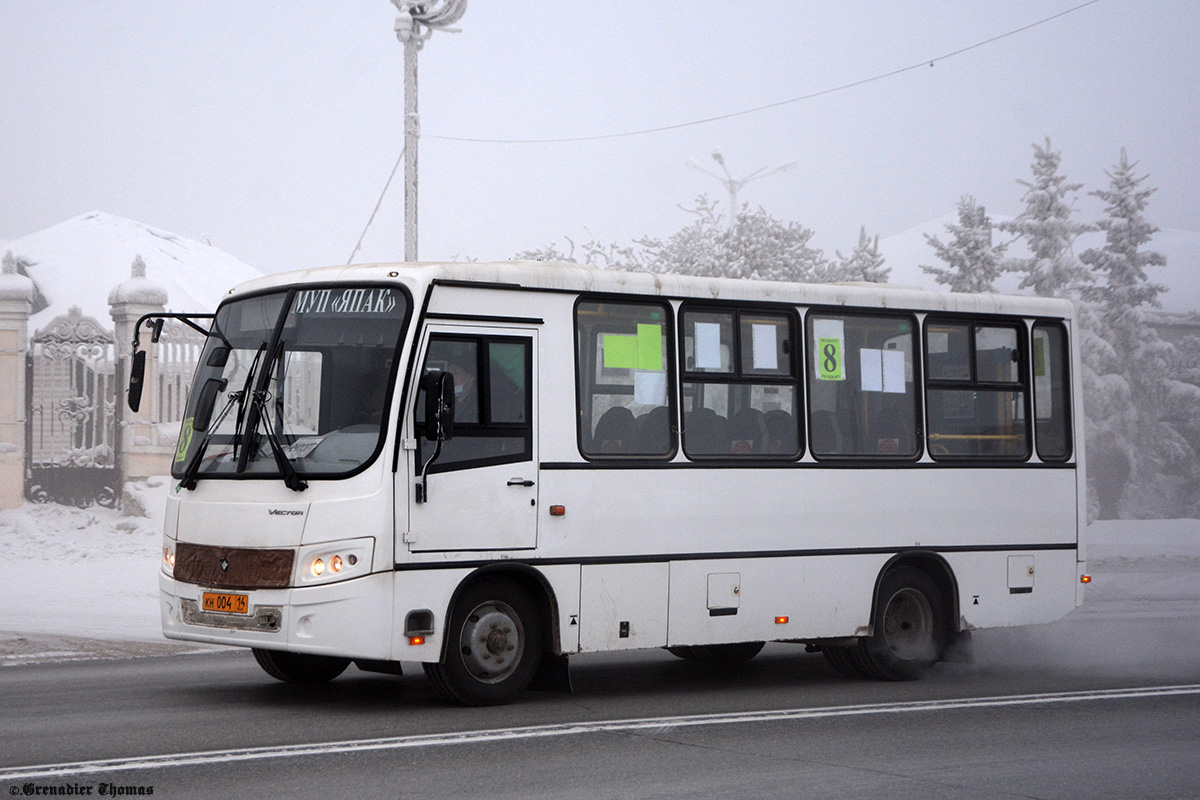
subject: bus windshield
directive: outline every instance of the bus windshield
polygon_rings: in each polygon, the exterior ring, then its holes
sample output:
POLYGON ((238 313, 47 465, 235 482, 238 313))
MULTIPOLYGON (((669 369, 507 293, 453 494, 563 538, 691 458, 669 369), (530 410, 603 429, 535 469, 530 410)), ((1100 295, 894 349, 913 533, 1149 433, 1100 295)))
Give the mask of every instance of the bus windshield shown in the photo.
POLYGON ((292 488, 303 488, 303 479, 293 486, 293 477, 341 477, 358 471, 376 458, 381 446, 394 377, 397 353, 410 307, 406 293, 396 287, 355 285, 286 290, 230 301, 218 309, 198 366, 187 405, 172 473, 187 485, 201 478, 225 476, 285 477, 292 488))

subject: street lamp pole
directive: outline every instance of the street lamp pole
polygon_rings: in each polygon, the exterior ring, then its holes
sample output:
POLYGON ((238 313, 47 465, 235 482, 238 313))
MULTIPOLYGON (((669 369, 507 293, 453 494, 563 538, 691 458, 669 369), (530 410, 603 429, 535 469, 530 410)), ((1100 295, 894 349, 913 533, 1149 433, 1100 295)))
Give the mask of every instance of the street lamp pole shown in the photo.
POLYGON ((797 164, 794 160, 772 167, 764 167, 740 177, 734 177, 727 169, 723 155, 719 149, 713 149, 712 158, 721 168, 723 175, 718 174, 706 168, 694 159, 688 159, 684 164, 717 179, 726 189, 730 197, 729 227, 733 228, 739 212, 738 195, 739 190, 750 182, 775 174, 796 168, 797 164))
POLYGON ((398 39, 404 46, 404 77, 405 111, 404 115, 405 207, 404 260, 410 262, 417 261, 418 207, 418 182, 417 173, 418 159, 419 121, 417 91, 417 75, 418 53, 434 30, 457 32, 451 25, 458 21, 466 10, 467 0, 391 0, 399 12, 394 28, 398 39))

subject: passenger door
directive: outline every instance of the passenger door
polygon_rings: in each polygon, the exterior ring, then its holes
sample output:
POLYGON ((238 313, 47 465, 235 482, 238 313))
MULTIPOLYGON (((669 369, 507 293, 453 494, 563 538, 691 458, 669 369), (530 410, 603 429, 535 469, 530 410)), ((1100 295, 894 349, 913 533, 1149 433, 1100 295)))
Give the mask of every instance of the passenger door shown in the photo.
POLYGON ((452 436, 435 456, 437 443, 426 438, 423 424, 425 398, 418 375, 408 413, 408 428, 411 432, 409 474, 412 478, 406 492, 396 494, 409 500, 409 529, 404 538, 412 551, 485 550, 526 549, 536 547, 538 502, 536 330, 521 328, 444 325, 427 326, 419 356, 420 376, 433 369, 452 373, 455 379, 455 420, 452 436), (427 492, 422 502, 416 502, 423 472, 427 492))

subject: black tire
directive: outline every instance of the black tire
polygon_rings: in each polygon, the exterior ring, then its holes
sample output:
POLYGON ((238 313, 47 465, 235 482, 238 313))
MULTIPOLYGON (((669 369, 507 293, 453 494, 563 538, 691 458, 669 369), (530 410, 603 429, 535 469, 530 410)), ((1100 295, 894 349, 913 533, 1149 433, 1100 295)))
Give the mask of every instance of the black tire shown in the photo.
POLYGON ((271 676, 281 681, 305 685, 318 685, 326 683, 341 675, 350 664, 349 659, 326 656, 278 651, 253 648, 252 652, 259 665, 271 676))
POLYGON ((536 607, 527 594, 508 580, 485 578, 466 587, 456 602, 446 629, 447 640, 443 662, 423 664, 425 672, 439 692, 451 701, 469 706, 496 705, 508 702, 529 686, 542 654, 543 633, 536 607))
POLYGON ((941 659, 949 631, 945 601, 936 584, 925 572, 912 567, 899 567, 887 572, 880 583, 873 622, 873 635, 860 640, 858 647, 846 651, 856 666, 869 676, 882 680, 899 681, 918 679, 941 659))
POLYGON ((708 645, 672 646, 667 648, 668 652, 682 659, 703 664, 717 666, 732 666, 748 662, 763 649, 765 642, 745 642, 743 643, 717 644, 708 645))
POLYGON ((861 644, 857 643, 851 646, 822 646, 822 653, 829 664, 840 674, 846 677, 858 679, 870 678, 874 676, 865 672, 859 662, 857 652, 861 644))

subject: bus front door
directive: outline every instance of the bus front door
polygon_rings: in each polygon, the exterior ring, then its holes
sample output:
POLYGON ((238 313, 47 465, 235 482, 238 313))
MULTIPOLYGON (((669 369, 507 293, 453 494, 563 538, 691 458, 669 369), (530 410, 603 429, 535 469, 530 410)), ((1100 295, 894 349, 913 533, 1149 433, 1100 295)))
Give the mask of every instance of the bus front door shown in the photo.
POLYGON ((416 447, 410 451, 409 524, 404 539, 412 551, 534 549, 537 540, 538 466, 534 425, 536 418, 536 331, 528 329, 445 325, 428 326, 422 346, 421 375, 434 371, 449 372, 454 378, 455 411, 452 437, 442 442, 440 451, 424 430, 424 391, 418 391, 409 415, 416 447))

